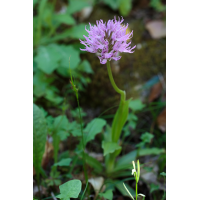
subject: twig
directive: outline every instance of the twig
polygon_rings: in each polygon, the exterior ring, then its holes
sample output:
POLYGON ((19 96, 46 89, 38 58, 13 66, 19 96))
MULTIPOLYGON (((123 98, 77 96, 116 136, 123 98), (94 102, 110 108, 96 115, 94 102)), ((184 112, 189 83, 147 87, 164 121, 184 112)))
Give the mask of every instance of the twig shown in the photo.
POLYGON ((57 199, 54 194, 55 193, 51 192, 51 197, 52 195, 53 200, 57 200, 57 199))

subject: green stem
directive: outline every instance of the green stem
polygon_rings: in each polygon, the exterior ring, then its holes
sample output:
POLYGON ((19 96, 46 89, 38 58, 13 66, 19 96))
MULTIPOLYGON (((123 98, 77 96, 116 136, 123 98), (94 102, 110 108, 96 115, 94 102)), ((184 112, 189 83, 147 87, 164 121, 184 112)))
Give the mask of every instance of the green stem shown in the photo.
POLYGON ((87 183, 88 181, 88 177, 86 168, 85 161, 86 160, 85 157, 85 147, 84 138, 83 131, 82 118, 80 108, 78 94, 78 92, 76 92, 76 96, 79 110, 79 114, 81 126, 82 140, 83 155, 83 165, 84 173, 86 181, 87 183))
POLYGON ((40 174, 38 172, 37 177, 37 184, 39 192, 39 199, 41 199, 41 195, 40 184, 40 174))
MULTIPOLYGON (((112 85, 115 91, 121 95, 121 97, 119 107, 117 111, 113 120, 112 126, 111 137, 112 142, 114 142, 118 143, 119 138, 124 124, 126 122, 127 116, 125 115, 129 114, 127 112, 127 106, 128 104, 126 100, 126 92, 118 88, 113 78, 112 72, 111 70, 110 63, 108 60, 107 65, 107 69, 109 78, 112 85)), ((109 154, 109 156, 106 163, 107 171, 108 174, 110 174, 113 170, 115 162, 116 157, 119 153, 120 152, 116 151, 113 153, 109 154)))
POLYGON ((137 174, 135 171, 135 175, 136 187, 136 200, 137 200, 137 185, 138 181, 137 174))
POLYGON ((137 200, 137 180, 136 182, 136 200, 137 200))
POLYGON ((121 96, 121 100, 124 104, 126 98, 126 94, 125 91, 119 89, 115 83, 114 79, 113 78, 111 69, 109 60, 107 63, 107 69, 110 81, 112 85, 116 92, 120 94, 121 96))
POLYGON ((75 85, 72 77, 70 66, 70 56, 69 58, 69 70, 71 79, 71 83, 76 96, 78 106, 79 110, 79 114, 81 127, 82 140, 83 156, 83 168, 86 181, 87 183, 88 181, 88 176, 86 168, 86 163, 85 159, 86 161, 85 154, 85 147, 84 138, 83 131, 82 118, 80 108, 78 93, 78 90, 75 85))

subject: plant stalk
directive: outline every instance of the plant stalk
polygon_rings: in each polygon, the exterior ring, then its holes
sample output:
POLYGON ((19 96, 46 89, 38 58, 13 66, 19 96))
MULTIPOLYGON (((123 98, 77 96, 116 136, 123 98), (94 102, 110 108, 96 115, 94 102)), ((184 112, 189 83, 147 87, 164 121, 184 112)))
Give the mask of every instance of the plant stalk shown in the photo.
POLYGON ((121 95, 121 98, 120 105, 122 101, 122 103, 124 103, 126 98, 126 94, 125 91, 122 90, 117 87, 117 85, 116 85, 114 80, 113 77, 110 65, 110 63, 108 60, 107 65, 107 69, 110 81, 112 85, 115 90, 115 91, 121 95))

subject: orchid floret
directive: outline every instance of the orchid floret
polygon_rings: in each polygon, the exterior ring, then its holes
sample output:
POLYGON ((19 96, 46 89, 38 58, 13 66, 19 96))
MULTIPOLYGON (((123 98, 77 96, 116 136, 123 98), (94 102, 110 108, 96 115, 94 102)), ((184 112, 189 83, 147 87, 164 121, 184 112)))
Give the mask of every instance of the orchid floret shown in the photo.
POLYGON ((86 40, 87 41, 84 41, 80 40, 81 44, 85 45, 85 49, 81 49, 79 50, 86 51, 87 51, 91 53, 97 53, 99 54, 98 58, 100 59, 100 63, 103 64, 107 63, 107 61, 114 60, 119 60, 122 56, 118 56, 120 51, 121 52, 131 53, 135 52, 132 50, 137 46, 132 47, 130 46, 131 42, 126 42, 133 37, 133 31, 130 33, 126 34, 126 29, 128 28, 128 24, 123 26, 122 22, 124 21, 123 17, 120 21, 120 18, 116 19, 116 16, 113 20, 109 20, 107 23, 103 23, 103 20, 96 21, 96 25, 92 26, 89 22, 90 30, 85 29, 89 35, 88 36, 88 37, 84 36, 86 40))

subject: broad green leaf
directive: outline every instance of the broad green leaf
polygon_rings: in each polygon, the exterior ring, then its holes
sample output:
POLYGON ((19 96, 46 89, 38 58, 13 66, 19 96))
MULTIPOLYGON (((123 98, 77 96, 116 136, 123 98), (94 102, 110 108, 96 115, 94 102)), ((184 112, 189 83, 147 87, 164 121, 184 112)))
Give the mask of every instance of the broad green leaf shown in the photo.
POLYGON ((83 72, 90 73, 94 73, 89 62, 86 60, 85 60, 79 65, 78 69, 83 72))
POLYGON ((119 11, 122 16, 128 16, 128 15, 130 12, 132 8, 132 0, 120 0, 119 11))
POLYGON ((33 87, 34 85, 33 90, 34 94, 36 97, 40 97, 44 95, 45 95, 46 91, 46 90, 49 86, 54 80, 55 79, 51 77, 47 77, 45 73, 38 69, 37 68, 35 74, 34 72, 33 83, 33 87))
POLYGON ((47 92, 45 94, 45 98, 50 101, 57 105, 61 103, 63 100, 63 98, 57 95, 55 91, 58 89, 53 86, 52 86, 48 88, 47 88, 45 92, 47 92))
POLYGON ((82 136, 81 130, 80 126, 79 128, 72 130, 71 133, 74 137, 78 136, 82 136))
POLYGON ((101 132, 104 125, 106 125, 106 121, 104 119, 96 118, 95 119, 91 121, 91 122, 87 124, 86 128, 84 130, 84 142, 86 146, 87 143, 88 142, 94 139, 96 135, 97 134, 101 132))
POLYGON ((60 61, 59 66, 65 68, 66 71, 70 68, 69 67, 69 60, 70 62, 70 67, 71 69, 75 69, 78 65, 81 60, 79 54, 80 53, 71 46, 69 44, 68 46, 64 45, 58 45, 54 44, 54 50, 55 50, 57 54, 59 54, 60 61), (68 68, 67 70, 66 69, 67 68, 68 68))
POLYGON ((60 192, 61 194, 55 197, 59 198, 63 198, 65 200, 69 200, 71 198, 78 198, 78 196, 81 190, 81 186, 82 184, 80 180, 79 180, 73 179, 75 180, 71 180, 59 186, 60 192))
POLYGON ((134 200, 134 198, 127 188, 125 184, 123 182, 123 185, 130 197, 134 200))
POLYGON ((94 168, 94 170, 98 172, 102 172, 103 170, 102 164, 97 160, 96 159, 92 157, 87 154, 85 154, 86 163, 90 166, 94 168))
POLYGON ((74 18, 70 15, 67 13, 63 13, 65 14, 57 14, 53 15, 53 19, 60 23, 69 24, 67 25, 72 25, 76 24, 76 22, 74 18))
MULTIPOLYGON (((88 35, 88 34, 85 29, 85 26, 89 24, 85 24, 81 23, 81 24, 74 26, 73 27, 68 29, 62 33, 60 34, 55 34, 57 35, 51 38, 43 38, 41 39, 41 43, 44 44, 53 42, 64 39, 68 39, 70 42, 70 39, 84 39, 82 40, 86 39, 82 36, 84 35, 88 35)), ((83 47, 84 49, 84 46, 83 47)))
POLYGON ((67 118, 66 115, 61 115, 57 117, 56 116, 54 123, 54 131, 57 132, 59 130, 67 130, 68 124, 69 123, 67 118))
POLYGON ((165 151, 164 149, 160 149, 155 147, 151 148, 148 148, 140 149, 138 154, 140 155, 138 156, 152 155, 158 155, 166 152, 165 151))
POLYGON ((99 196, 102 197, 107 198, 105 199, 112 200, 113 198, 113 193, 111 189, 109 190, 108 190, 104 193, 99 193, 99 196))
POLYGON ((44 46, 40 46, 37 51, 37 55, 34 60, 37 64, 38 68, 40 69, 47 74, 51 74, 58 66, 58 62, 61 58, 61 55, 57 52, 55 48, 57 46, 54 44, 50 44, 52 45, 44 46))
POLYGON ((137 111, 142 110, 145 106, 146 105, 142 103, 140 99, 138 99, 130 101, 129 106, 129 108, 133 110, 134 112, 137 111))
POLYGON ((102 147, 104 151, 104 156, 110 153, 112 153, 116 151, 117 150, 121 149, 121 145, 120 147, 117 143, 113 142, 107 142, 103 141, 102 143, 102 147))
POLYGON ((54 164, 54 166, 69 166, 72 159, 70 158, 67 158, 63 159, 57 163, 54 164))
POLYGON ((70 14, 72 14, 81 10, 86 7, 89 7, 90 5, 89 3, 85 2, 82 0, 69 0, 69 5, 67 9, 67 13, 70 14))
POLYGON ((70 133, 64 130, 59 130, 57 133, 57 134, 60 138, 61 141, 66 140, 70 134, 70 133))
POLYGON ((119 139, 121 134, 122 129, 127 120, 129 109, 129 102, 132 100, 130 99, 126 101, 125 100, 125 104, 121 103, 115 115, 112 125, 112 141, 114 142, 118 142, 119 139))
POLYGON ((46 139, 47 135, 47 130, 46 121, 42 111, 41 111, 39 107, 34 104, 33 105, 33 164, 37 175, 38 173, 39 175, 40 171, 43 154, 45 150, 46 139))
MULTIPOLYGON (((132 161, 136 159, 137 155, 137 151, 135 150, 125 155, 118 159, 115 166, 114 171, 118 171, 124 169, 132 169, 132 161)), ((131 172, 130 173, 131 175, 131 172)))
POLYGON ((68 157, 70 157, 69 152, 70 151, 64 151, 64 152, 60 154, 58 160, 60 161, 65 158, 68 157))

